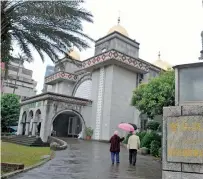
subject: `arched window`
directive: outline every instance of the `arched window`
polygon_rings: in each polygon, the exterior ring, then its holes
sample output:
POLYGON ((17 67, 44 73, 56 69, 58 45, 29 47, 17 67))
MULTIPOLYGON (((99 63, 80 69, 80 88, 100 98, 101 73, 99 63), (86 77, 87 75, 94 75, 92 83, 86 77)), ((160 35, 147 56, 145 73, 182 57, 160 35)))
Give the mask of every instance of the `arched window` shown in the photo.
POLYGON ((92 82, 91 80, 87 80, 83 82, 82 82, 78 87, 75 93, 75 97, 78 97, 87 99, 91 99, 92 86, 92 82))

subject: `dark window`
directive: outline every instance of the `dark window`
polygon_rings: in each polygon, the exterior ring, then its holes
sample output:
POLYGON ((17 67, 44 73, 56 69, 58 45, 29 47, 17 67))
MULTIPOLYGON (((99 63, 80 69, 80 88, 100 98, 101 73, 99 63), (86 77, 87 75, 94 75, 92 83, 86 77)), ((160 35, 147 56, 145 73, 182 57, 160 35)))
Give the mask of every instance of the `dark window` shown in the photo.
POLYGON ((147 130, 146 126, 148 119, 146 114, 141 114, 140 117, 141 127, 141 131, 143 131, 147 130))

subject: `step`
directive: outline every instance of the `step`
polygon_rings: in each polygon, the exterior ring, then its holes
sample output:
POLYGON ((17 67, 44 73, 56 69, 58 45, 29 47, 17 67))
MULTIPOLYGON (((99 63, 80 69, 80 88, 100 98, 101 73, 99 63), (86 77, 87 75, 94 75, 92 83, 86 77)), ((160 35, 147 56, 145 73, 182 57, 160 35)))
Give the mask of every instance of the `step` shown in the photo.
POLYGON ((14 143, 22 145, 31 146, 49 146, 49 144, 47 143, 43 143, 40 138, 36 138, 35 136, 27 137, 29 136, 14 136, 10 138, 4 137, 1 139, 4 141, 14 143))

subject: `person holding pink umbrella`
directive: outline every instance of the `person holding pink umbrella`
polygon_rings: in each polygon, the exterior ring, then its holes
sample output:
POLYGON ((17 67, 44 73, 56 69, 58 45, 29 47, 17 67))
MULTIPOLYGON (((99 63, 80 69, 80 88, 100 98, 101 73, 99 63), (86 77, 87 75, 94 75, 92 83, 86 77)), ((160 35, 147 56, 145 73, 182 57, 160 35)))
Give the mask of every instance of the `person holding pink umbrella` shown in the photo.
POLYGON ((109 142, 111 143, 110 147, 111 157, 112 165, 114 164, 115 160, 115 155, 116 157, 116 163, 119 164, 120 162, 119 158, 120 148, 120 141, 121 143, 124 139, 124 137, 120 138, 118 135, 118 131, 115 131, 113 136, 111 138, 109 142))

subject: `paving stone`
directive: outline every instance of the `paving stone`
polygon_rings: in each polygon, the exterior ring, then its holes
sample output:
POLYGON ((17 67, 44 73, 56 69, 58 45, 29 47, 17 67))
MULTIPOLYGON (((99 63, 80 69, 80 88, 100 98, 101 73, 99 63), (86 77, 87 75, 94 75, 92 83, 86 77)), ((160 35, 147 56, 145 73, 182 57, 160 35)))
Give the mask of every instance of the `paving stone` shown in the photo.
POLYGON ((182 178, 180 179, 202 179, 203 178, 203 174, 199 174, 189 173, 182 173, 182 178))
POLYGON ((172 106, 168 107, 163 107, 163 117, 172 117, 181 116, 181 106, 172 106))
POLYGON ((162 174, 162 179, 182 179, 181 176, 181 172, 175 172, 167 171, 163 171, 162 174))
POLYGON ((203 115, 203 106, 198 105, 192 106, 194 105, 190 105, 186 106, 182 106, 182 115, 190 116, 191 114, 191 116, 194 115, 203 115))
POLYGON ((202 173, 203 175, 203 164, 184 164, 183 162, 182 167, 182 171, 185 172, 198 173, 202 173))

